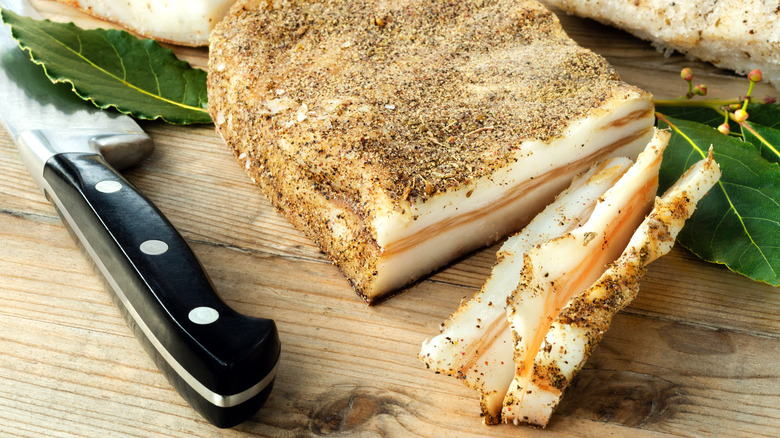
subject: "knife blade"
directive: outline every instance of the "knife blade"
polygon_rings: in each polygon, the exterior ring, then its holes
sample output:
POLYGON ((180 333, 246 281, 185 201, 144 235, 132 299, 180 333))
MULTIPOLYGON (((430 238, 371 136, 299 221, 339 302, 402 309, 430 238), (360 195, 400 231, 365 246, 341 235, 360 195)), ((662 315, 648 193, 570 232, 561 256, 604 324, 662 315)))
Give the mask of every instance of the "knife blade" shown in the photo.
MULTIPOLYGON (((186 242, 156 206, 115 170, 135 164, 153 151, 152 139, 128 116, 101 110, 78 98, 65 87, 52 84, 40 67, 31 62, 13 39, 7 25, 0 30, 0 120, 18 147, 22 159, 38 186, 52 203, 68 229, 95 264, 115 302, 132 330, 160 370, 188 403, 205 418, 218 427, 231 427, 254 415, 269 396, 277 371, 280 352, 280 343, 275 321, 238 314, 219 298, 202 266, 186 242)), ((36 18, 41 18, 27 0, 0 0, 0 8, 36 18)))

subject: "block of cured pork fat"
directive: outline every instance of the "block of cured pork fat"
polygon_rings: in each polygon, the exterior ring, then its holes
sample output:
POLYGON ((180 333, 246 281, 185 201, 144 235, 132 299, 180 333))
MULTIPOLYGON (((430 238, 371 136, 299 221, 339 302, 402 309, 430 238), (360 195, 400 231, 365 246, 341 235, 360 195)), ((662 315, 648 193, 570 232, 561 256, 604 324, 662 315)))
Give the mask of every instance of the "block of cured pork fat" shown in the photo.
POLYGON ((360 296, 369 303, 407 285, 469 251, 493 243, 506 234, 517 231, 570 183, 572 178, 596 162, 615 156, 635 157, 652 137, 653 113, 651 95, 623 82, 603 58, 575 44, 563 31, 557 17, 539 3, 527 0, 414 1, 374 2, 239 0, 211 35, 209 63, 209 108, 217 130, 251 177, 280 211, 317 243, 346 276, 360 296))
POLYGON ((482 415, 486 423, 512 422, 545 426, 576 371, 580 369, 607 329, 614 314, 631 302, 638 290, 638 282, 647 264, 670 250, 678 233, 698 202, 721 175, 711 156, 695 165, 661 198, 655 198, 658 169, 669 133, 659 132, 633 165, 625 159, 612 159, 596 165, 578 178, 520 233, 509 238, 499 250, 497 263, 481 291, 463 305, 441 326, 441 334, 424 342, 419 357, 431 370, 459 378, 480 392, 482 415))
POLYGON ((193 46, 204 46, 208 44, 208 38, 211 30, 224 16, 235 0, 167 0, 163 1, 139 0, 58 0, 58 1, 81 9, 85 12, 101 19, 113 22, 145 37, 180 45, 193 46))
POLYGON ((780 6, 777 1, 749 0, 670 1, 664 0, 544 0, 548 4, 557 6, 570 13, 593 19, 627 31, 643 39, 651 41, 653 45, 668 54, 675 50, 692 57, 744 74, 756 68, 761 70, 765 80, 780 90, 780 6))

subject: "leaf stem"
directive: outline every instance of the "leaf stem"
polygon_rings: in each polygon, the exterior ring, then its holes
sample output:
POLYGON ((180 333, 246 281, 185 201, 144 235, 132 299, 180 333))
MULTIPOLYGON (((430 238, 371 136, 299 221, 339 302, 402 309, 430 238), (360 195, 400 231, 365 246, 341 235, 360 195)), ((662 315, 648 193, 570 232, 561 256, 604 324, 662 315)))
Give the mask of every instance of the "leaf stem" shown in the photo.
POLYGON ((748 91, 746 95, 745 102, 749 101, 752 95, 753 90, 754 88, 755 82, 751 81, 749 81, 749 86, 748 91))

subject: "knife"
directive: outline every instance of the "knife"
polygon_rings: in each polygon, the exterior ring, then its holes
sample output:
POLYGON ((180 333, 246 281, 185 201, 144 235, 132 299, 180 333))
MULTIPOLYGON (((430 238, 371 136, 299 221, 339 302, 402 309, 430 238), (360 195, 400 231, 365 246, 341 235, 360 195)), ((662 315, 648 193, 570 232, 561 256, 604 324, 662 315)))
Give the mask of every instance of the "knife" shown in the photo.
MULTIPOLYGON (((116 171, 136 163, 152 153, 153 141, 130 117, 98 109, 79 99, 68 88, 50 82, 40 67, 32 63, 14 41, 7 26, 0 27, 0 120, 15 142, 26 166, 46 197, 52 202, 66 227, 95 264, 115 302, 134 333, 161 371, 186 401, 207 420, 219 427, 232 427, 254 415, 269 396, 276 374, 280 352, 280 341, 274 320, 250 317, 237 313, 220 300, 210 280, 190 248, 173 226, 151 202, 116 171)), ((26 0, 0 0, 0 8, 40 19, 33 7, 26 0)))

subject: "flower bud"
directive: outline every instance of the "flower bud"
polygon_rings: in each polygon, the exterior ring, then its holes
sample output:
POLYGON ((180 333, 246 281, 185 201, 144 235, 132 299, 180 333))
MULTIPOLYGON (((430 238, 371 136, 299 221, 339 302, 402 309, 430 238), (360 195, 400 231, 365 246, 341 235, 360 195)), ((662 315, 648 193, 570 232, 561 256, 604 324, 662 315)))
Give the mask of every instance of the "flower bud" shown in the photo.
POLYGON ((730 127, 729 127, 728 123, 724 123, 720 125, 717 128, 719 132, 725 135, 729 135, 730 131, 730 127))
POLYGON ((687 81, 691 81, 693 76, 692 71, 691 69, 686 67, 687 68, 683 68, 681 72, 681 78, 687 81))
POLYGON ((735 111, 734 116, 735 121, 739 123, 741 123, 747 120, 748 116, 748 115, 747 111, 743 109, 738 109, 740 110, 735 111))
POLYGON ((699 84, 701 85, 696 85, 693 90, 694 95, 698 95, 705 96, 707 93, 707 86, 704 84, 699 84))
POLYGON ((768 95, 763 98, 762 103, 767 104, 772 104, 776 102, 777 100, 775 97, 769 96, 768 95))
POLYGON ((760 69, 755 69, 748 73, 748 79, 752 82, 756 83, 762 81, 762 73, 760 69))

